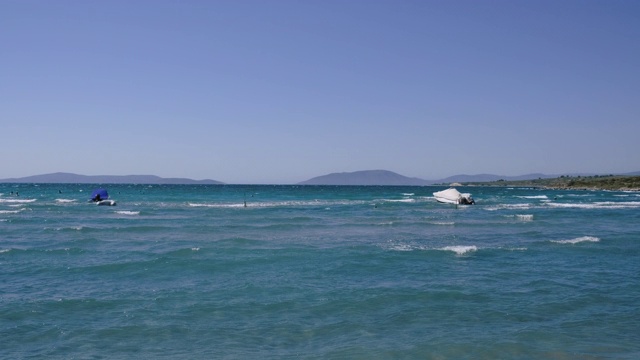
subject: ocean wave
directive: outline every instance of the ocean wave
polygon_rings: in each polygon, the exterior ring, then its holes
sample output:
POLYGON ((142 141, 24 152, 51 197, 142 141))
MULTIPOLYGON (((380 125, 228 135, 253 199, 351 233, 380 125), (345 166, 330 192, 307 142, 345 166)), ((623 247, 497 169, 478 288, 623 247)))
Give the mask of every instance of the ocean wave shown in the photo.
POLYGON ((415 202, 415 199, 384 199, 381 201, 388 202, 396 202, 411 203, 415 202))
POLYGON ((127 215, 139 215, 140 213, 140 211, 115 211, 116 214, 127 215))
POLYGON ((582 236, 584 237, 573 238, 575 239, 561 240, 549 240, 554 243, 565 244, 576 244, 582 242, 599 242, 601 238, 590 236, 582 236))
POLYGON ((474 252, 478 250, 476 246, 473 245, 469 246, 463 246, 457 245, 459 246, 447 246, 443 248, 437 250, 450 251, 454 252, 458 255, 463 255, 467 253, 474 252))
POLYGON ((505 218, 514 219, 521 221, 533 221, 534 215, 532 214, 517 214, 513 215, 504 215, 505 218))
POLYGON ((423 248, 408 244, 394 244, 389 247, 390 250, 395 251, 405 251, 424 250, 423 248))
POLYGON ((262 202, 232 203, 194 203, 190 202, 186 204, 191 207, 227 208, 241 208, 245 207, 250 208, 261 208, 284 207, 326 206, 339 205, 358 205, 369 204, 369 202, 361 200, 339 200, 335 201, 317 200, 313 200, 309 201, 293 201, 271 202, 262 202))
POLYGON ((545 195, 535 195, 533 196, 517 196, 515 197, 526 199, 547 199, 549 198, 545 195))
POLYGON ((14 214, 22 212, 25 209, 21 209, 17 210, 0 210, 0 214, 14 214))
POLYGON ((487 206, 487 207, 483 209, 489 211, 506 210, 526 210, 531 209, 532 205, 527 203, 520 203, 518 204, 500 204, 492 206, 487 206))
POLYGON ((534 215, 530 214, 517 214, 515 215, 516 219, 517 219, 521 221, 533 221, 534 215))
POLYGON ((188 206, 193 207, 199 207, 220 208, 233 208, 244 207, 244 204, 240 203, 232 204, 217 204, 197 203, 188 203, 188 206))
POLYGON ((457 255, 463 255, 477 251, 479 249, 474 245, 459 245, 447 246, 439 248, 436 248, 418 244, 408 243, 392 243, 388 245, 387 249, 394 251, 408 252, 415 251, 438 251, 436 252, 446 251, 453 252, 457 255))
POLYGON ((80 231, 84 229, 84 227, 82 226, 72 226, 70 227, 65 227, 47 228, 46 227, 43 229, 47 230, 62 231, 72 230, 73 231, 80 231))
POLYGON ((31 203, 36 201, 38 199, 6 199, 0 198, 0 203, 13 203, 18 204, 31 203))
POLYGON ((548 206, 558 208, 566 208, 589 209, 619 209, 640 208, 640 202, 635 202, 604 202, 582 203, 561 203, 551 202, 545 204, 548 206))
POLYGON ((437 225, 450 226, 455 225, 455 222, 451 221, 432 221, 428 224, 437 225))
POLYGON ((59 198, 59 199, 54 200, 59 203, 70 203, 78 201, 75 199, 63 199, 59 198))

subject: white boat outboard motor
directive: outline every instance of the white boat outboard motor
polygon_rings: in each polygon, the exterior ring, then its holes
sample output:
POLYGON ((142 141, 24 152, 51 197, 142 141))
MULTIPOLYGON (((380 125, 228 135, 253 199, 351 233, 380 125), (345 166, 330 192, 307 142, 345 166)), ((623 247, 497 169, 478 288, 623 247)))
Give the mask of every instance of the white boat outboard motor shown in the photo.
POLYGON ((470 196, 461 196, 459 199, 459 204, 466 205, 471 205, 475 204, 475 202, 473 198, 469 195, 470 196))

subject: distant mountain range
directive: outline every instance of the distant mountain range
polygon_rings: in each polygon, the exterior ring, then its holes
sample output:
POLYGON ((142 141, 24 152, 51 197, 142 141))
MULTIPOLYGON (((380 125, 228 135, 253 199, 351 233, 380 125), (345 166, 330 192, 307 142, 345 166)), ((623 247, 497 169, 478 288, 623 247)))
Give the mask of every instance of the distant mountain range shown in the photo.
POLYGON ((407 177, 390 171, 382 170, 368 170, 364 171, 334 173, 316 177, 298 184, 303 185, 391 185, 414 186, 420 186, 438 184, 444 184, 468 182, 483 182, 496 181, 501 179, 506 180, 523 180, 556 177, 552 175, 536 174, 531 174, 511 177, 489 174, 467 175, 457 175, 438 180, 429 180, 407 177))
POLYGON ((114 184, 118 183, 127 184, 131 183, 134 184, 224 184, 221 182, 207 179, 203 180, 195 180, 184 178, 164 178, 153 175, 127 175, 123 176, 105 175, 90 176, 59 172, 57 173, 45 174, 19 178, 2 179, 0 182, 5 183, 86 183, 109 184, 114 184))
MULTIPOLYGON (((333 173, 326 175, 320 176, 298 183, 301 185, 384 185, 407 186, 418 186, 440 184, 479 182, 488 182, 500 180, 511 181, 556 178, 561 175, 554 175, 535 173, 517 176, 508 176, 489 174, 465 175, 457 175, 438 180, 428 180, 412 177, 407 177, 390 171, 382 170, 367 170, 364 171, 333 173)), ((640 171, 638 172, 628 173, 619 175, 631 176, 640 175, 640 171)), ((571 176, 591 176, 597 174, 567 174, 571 176)))
POLYGON ((298 183, 301 185, 398 185, 419 186, 432 184, 433 182, 417 178, 412 178, 400 175, 394 172, 383 170, 369 170, 365 171, 334 173, 317 177, 298 183))
MULTIPOLYGON (((457 175, 438 180, 428 180, 412 177, 407 177, 388 170, 366 170, 364 171, 333 173, 317 177, 298 183, 300 185, 376 185, 399 186, 422 186, 426 185, 476 182, 488 182, 500 180, 511 181, 555 178, 561 176, 536 173, 517 176, 505 176, 490 174, 464 175, 457 175)), ((0 183, 80 183, 113 184, 117 183, 128 184, 225 184, 222 182, 208 179, 202 180, 194 180, 186 178, 164 178, 153 175, 127 175, 123 176, 105 175, 91 176, 59 172, 48 174, 38 175, 19 178, 0 179, 0 183)), ((640 171, 614 175, 633 176, 640 176, 640 171)), ((598 175, 594 174, 565 174, 569 176, 587 176, 598 175)))

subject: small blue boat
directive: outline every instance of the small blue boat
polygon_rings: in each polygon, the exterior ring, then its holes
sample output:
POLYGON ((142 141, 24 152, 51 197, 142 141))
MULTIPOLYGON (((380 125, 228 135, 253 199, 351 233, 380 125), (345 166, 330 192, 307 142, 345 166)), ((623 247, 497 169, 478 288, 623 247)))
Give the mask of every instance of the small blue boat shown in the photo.
POLYGON ((100 189, 95 189, 92 193, 91 197, 91 201, 92 201, 98 205, 107 206, 113 206, 117 203, 113 200, 108 200, 109 196, 107 190, 102 188, 98 188, 100 189))

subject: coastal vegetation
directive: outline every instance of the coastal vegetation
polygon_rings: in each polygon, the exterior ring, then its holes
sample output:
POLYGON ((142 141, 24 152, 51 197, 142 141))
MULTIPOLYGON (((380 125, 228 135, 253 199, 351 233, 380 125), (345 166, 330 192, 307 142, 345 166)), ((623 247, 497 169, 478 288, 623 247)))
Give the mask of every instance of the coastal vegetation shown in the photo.
POLYGON ((462 185, 470 186, 498 186, 521 187, 533 187, 563 189, 582 189, 589 190, 593 189, 612 190, 640 190, 640 176, 602 175, 595 175, 593 176, 562 176, 554 178, 541 178, 529 180, 508 181, 501 179, 496 181, 486 182, 467 182, 462 185))

